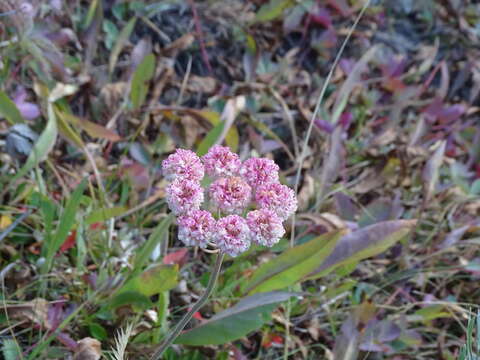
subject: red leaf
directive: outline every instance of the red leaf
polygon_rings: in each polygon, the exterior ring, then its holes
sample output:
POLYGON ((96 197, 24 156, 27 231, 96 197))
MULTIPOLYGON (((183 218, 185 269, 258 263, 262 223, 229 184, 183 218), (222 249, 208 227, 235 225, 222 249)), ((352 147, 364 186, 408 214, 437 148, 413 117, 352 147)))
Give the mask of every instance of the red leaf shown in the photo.
POLYGON ((279 344, 283 344, 284 341, 282 337, 278 335, 272 335, 271 337, 271 341, 274 343, 279 344))
POLYGON ((205 320, 202 316, 200 312, 198 312, 198 311, 194 313, 193 318, 194 318, 201 321, 205 320))
POLYGON ((101 222, 98 222, 91 224, 90 227, 91 230, 98 230, 104 228, 104 224, 101 222))
POLYGON ((163 263, 168 265, 173 264, 177 264, 180 266, 184 265, 187 260, 188 254, 188 250, 187 248, 183 248, 181 249, 166 255, 163 259, 163 263))
POLYGON ((314 11, 310 13, 310 19, 313 23, 321 25, 329 29, 330 28, 332 27, 332 19, 330 14, 328 10, 322 7, 317 7, 314 11))
POLYGON ((349 6, 346 0, 327 0, 328 4, 343 16, 345 17, 349 16, 352 12, 352 10, 349 6))
POLYGON ((61 246, 58 253, 62 253, 74 247, 76 243, 76 230, 73 230, 61 246))

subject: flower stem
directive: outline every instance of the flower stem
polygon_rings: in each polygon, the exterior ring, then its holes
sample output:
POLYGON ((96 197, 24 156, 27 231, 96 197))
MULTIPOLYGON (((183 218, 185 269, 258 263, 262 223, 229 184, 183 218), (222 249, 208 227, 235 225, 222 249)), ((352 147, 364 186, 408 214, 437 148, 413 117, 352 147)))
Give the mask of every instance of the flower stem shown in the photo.
POLYGON ((183 317, 173 330, 168 334, 159 347, 152 356, 149 360, 160 360, 162 355, 165 351, 174 341, 178 336, 183 329, 188 323, 196 312, 204 305, 213 291, 215 287, 221 268, 225 256, 223 253, 219 253, 216 258, 215 266, 211 275, 206 289, 204 293, 187 313, 183 317))

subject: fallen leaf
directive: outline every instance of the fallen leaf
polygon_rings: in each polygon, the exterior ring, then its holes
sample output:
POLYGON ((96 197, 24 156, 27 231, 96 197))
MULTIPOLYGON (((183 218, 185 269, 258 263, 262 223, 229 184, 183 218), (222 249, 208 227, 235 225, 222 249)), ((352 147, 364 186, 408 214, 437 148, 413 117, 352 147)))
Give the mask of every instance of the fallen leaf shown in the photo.
POLYGON ((87 337, 79 341, 78 342, 78 346, 73 357, 73 360, 99 360, 101 357, 101 343, 96 339, 91 338, 87 337))
POLYGON ((0 230, 2 230, 6 228, 12 224, 12 221, 10 217, 6 215, 2 215, 1 217, 0 215, 0 230))

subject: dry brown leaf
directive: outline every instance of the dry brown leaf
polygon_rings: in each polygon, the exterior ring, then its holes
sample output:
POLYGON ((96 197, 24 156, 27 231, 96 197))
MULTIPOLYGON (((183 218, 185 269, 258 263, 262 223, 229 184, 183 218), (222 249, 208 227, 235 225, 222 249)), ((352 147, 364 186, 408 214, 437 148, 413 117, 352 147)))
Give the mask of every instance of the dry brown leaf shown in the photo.
POLYGON ((78 346, 74 356, 72 360, 97 360, 101 358, 101 344, 98 340, 88 337, 86 337, 79 341, 78 342, 78 346))
POLYGON ((299 192, 297 197, 298 201, 298 210, 301 211, 305 211, 308 207, 309 200, 312 198, 315 192, 315 182, 313 177, 308 174, 306 174, 304 178, 304 183, 300 191, 299 192))
POLYGON ((10 317, 17 320, 23 321, 27 320, 48 329, 50 325, 48 321, 48 303, 45 299, 41 298, 37 298, 35 299, 23 304, 7 305, 6 309, 10 317))
POLYGON ((185 142, 188 148, 193 148, 196 141, 199 135, 199 133, 203 131, 203 129, 199 124, 199 123, 196 119, 189 115, 184 115, 186 116, 182 116, 180 120, 182 124, 184 130, 185 138, 185 142))
POLYGON ((370 192, 371 190, 380 188, 385 182, 385 179, 377 173, 379 172, 374 169, 370 169, 365 172, 362 176, 362 180, 354 186, 351 189, 354 194, 364 194, 370 192))
POLYGON ((195 39, 194 35, 191 33, 187 33, 176 40, 170 44, 162 50, 163 55, 173 57, 179 52, 186 49, 192 45, 195 39))
POLYGON ((311 319, 307 328, 308 331, 311 337, 316 341, 319 339, 320 327, 320 325, 318 317, 315 317, 311 319))
POLYGON ((100 90, 100 97, 107 108, 110 109, 110 112, 114 112, 118 107, 119 103, 124 100, 123 99, 125 95, 129 89, 129 84, 126 82, 117 82, 113 83, 107 84, 100 90))
POLYGON ((218 86, 216 79, 212 77, 205 77, 194 75, 190 75, 186 88, 189 91, 195 93, 213 94, 216 90, 218 86))

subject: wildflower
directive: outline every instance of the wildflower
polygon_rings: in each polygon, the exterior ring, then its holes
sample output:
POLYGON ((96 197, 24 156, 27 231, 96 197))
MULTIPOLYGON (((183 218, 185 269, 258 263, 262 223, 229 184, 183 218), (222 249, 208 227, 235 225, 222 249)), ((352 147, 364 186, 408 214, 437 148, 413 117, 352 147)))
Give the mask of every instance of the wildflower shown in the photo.
POLYGON ((200 181, 204 176, 204 167, 199 158, 195 153, 189 150, 177 149, 176 152, 168 156, 162 163, 163 175, 170 181, 179 178, 196 181, 200 181))
POLYGON ((180 216, 178 219, 179 230, 178 237, 186 246, 198 246, 204 249, 212 239, 215 231, 216 222, 210 212, 203 210, 193 210, 184 215, 180 216))
POLYGON ((279 181, 279 177, 278 173, 279 169, 278 165, 272 160, 265 158, 250 158, 244 162, 240 169, 240 173, 241 177, 245 179, 250 186, 255 189, 259 186, 264 184, 271 183, 275 183, 279 181))
POLYGON ((227 213, 238 213, 247 207, 251 199, 251 188, 244 180, 239 177, 228 177, 224 178, 220 178, 210 185, 209 191, 213 204, 217 206, 221 210, 227 213))
POLYGON ((214 145, 202 158, 205 168, 206 173, 210 176, 214 178, 225 176, 232 176, 236 175, 241 165, 241 162, 237 154, 231 152, 229 148, 217 145, 214 145))
POLYGON ((204 193, 202 188, 198 182, 186 179, 176 179, 166 187, 166 200, 169 207, 175 215, 185 214, 186 213, 193 210, 198 210, 204 199, 204 193))
POLYGON ((285 230, 282 224, 282 220, 271 210, 267 209, 253 210, 247 214, 247 223, 251 232, 251 240, 259 244, 270 247, 277 243, 285 233, 285 230))
POLYGON ((234 257, 248 249, 250 245, 250 231, 245 219, 237 215, 230 215, 218 220, 216 228, 215 241, 220 251, 234 257))
POLYGON ((273 183, 269 184, 266 184, 259 187, 256 192, 255 199, 259 207, 269 209, 276 213, 282 220, 286 219, 296 211, 297 207, 297 200, 294 191, 287 186, 277 183, 273 183))

